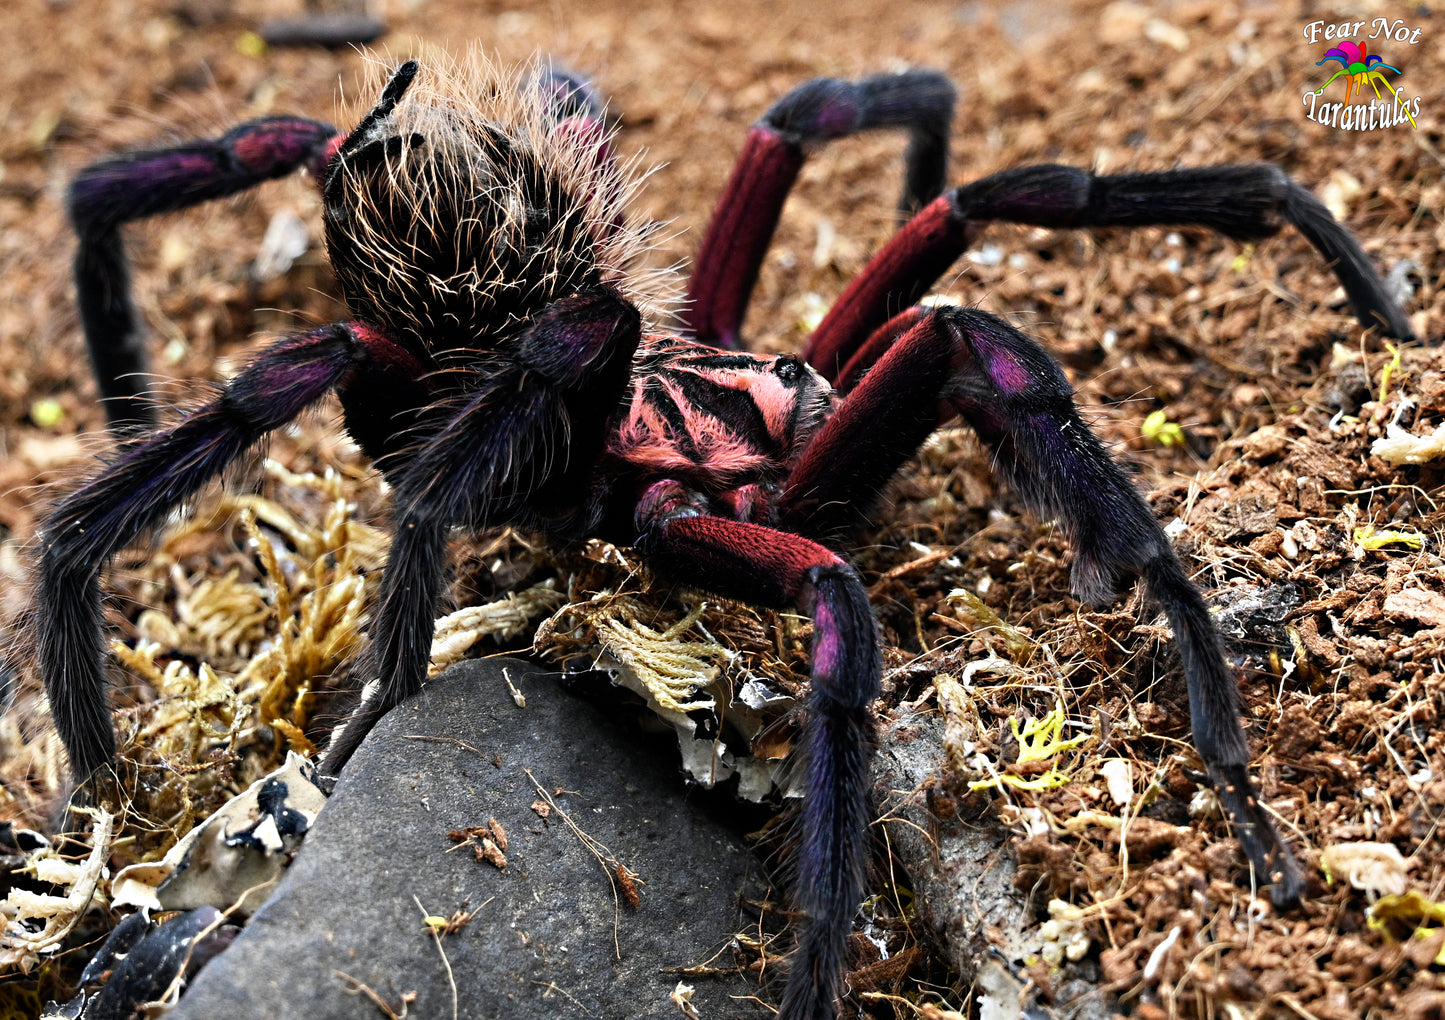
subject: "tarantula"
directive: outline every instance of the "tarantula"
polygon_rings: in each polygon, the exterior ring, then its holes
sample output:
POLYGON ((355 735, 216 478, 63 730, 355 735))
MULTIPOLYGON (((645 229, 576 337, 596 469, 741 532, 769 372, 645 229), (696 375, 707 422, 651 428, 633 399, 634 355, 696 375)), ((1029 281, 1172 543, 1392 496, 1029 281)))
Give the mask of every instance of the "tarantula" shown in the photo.
POLYGON ((1038 515, 1059 519, 1075 551, 1071 585, 1079 598, 1100 602, 1139 576, 1165 609, 1186 673, 1195 741, 1250 862, 1283 906, 1300 895, 1300 870, 1255 797, 1236 686, 1205 603, 1134 485, 1079 416, 1063 372, 1035 340, 980 310, 916 304, 991 220, 1062 227, 1194 224, 1250 240, 1293 224, 1332 265, 1363 325, 1405 338, 1410 328, 1355 241, 1312 195, 1270 164, 1100 176, 1057 164, 1015 168, 943 193, 954 89, 943 75, 927 70, 804 83, 775 104, 751 131, 700 248, 679 330, 669 334, 644 321, 630 267, 643 233, 626 211, 630 179, 615 157, 598 100, 585 82, 554 71, 524 76, 428 69, 407 61, 386 80, 377 105, 348 133, 309 119, 275 116, 245 123, 216 139, 112 157, 84 169, 69 188, 69 209, 81 242, 74 267, 83 326, 110 425, 126 438, 109 464, 60 502, 43 525, 38 586, 40 671, 77 779, 95 781, 116 748, 102 666, 100 573, 107 560, 325 394, 339 394, 347 430, 393 487, 395 532, 359 675, 367 681, 359 706, 329 748, 324 768, 336 774, 375 721, 422 685, 452 530, 512 525, 564 540, 595 535, 637 548, 656 572, 731 598, 806 613, 814 622, 794 903, 804 917, 781 1007, 785 1019, 833 1017, 868 851, 867 773, 880 674, 879 636, 863 583, 839 550, 901 466, 940 423, 959 416, 987 442, 999 471, 1038 515), (273 341, 206 403, 160 426, 138 390, 144 362, 119 231, 122 223, 242 190, 303 167, 322 189, 327 250, 352 318, 273 341), (878 127, 908 131, 902 228, 831 308, 799 358, 741 351, 740 324, 779 214, 807 153, 821 143, 878 127))

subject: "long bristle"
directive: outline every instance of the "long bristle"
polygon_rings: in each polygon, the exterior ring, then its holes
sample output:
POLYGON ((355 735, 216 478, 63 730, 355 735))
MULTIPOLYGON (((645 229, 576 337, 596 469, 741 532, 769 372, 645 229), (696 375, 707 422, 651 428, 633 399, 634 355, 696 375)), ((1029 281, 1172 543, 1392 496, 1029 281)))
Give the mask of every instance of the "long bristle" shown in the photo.
MULTIPOLYGON (((645 265, 651 230, 628 211, 640 179, 635 160, 613 158, 611 135, 598 119, 555 120, 540 61, 509 71, 477 52, 460 59, 427 53, 416 77, 390 112, 373 119, 348 142, 348 150, 327 186, 328 234, 335 263, 358 314, 439 331, 491 330, 493 338, 557 299, 598 284, 613 287, 638 306, 649 323, 663 319, 675 288, 667 286, 668 272, 645 265)), ((379 96, 396 63, 377 59, 361 96, 379 96)))

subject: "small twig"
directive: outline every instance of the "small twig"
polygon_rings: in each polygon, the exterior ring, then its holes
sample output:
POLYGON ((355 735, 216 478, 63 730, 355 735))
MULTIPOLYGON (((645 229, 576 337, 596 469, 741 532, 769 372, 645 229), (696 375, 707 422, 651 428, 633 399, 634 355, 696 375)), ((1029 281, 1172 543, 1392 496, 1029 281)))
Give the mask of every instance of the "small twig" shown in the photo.
MULTIPOLYGON (((617 958, 621 960, 620 941, 620 901, 618 889, 618 870, 625 867, 604 844, 584 832, 556 802, 538 781, 529 769, 523 768, 524 772, 533 783, 539 794, 562 819, 582 843, 596 858, 608 879, 614 900, 614 946, 617 958)), ((637 874, 626 868, 626 874, 635 878, 637 874)))
POLYGON ((581 1009, 589 1016, 596 1015, 589 1010, 577 999, 554 982, 545 982, 533 980, 533 984, 541 986, 548 991, 555 991, 566 997, 581 1009))
POLYGON ((442 736, 422 735, 405 735, 404 739, 409 739, 421 741, 426 741, 450 743, 455 744, 467 750, 471 751, 481 757, 486 757, 483 751, 467 743, 456 738, 442 736))
POLYGON ((421 903, 417 896, 413 894, 413 899, 421 912, 424 924, 430 932, 443 962, 446 971, 451 992, 453 1005, 452 1014, 453 1020, 457 1020, 459 1013, 459 999, 457 987, 449 960, 441 944, 441 936, 436 928, 426 923, 431 916, 421 903))
POLYGON ((734 940, 730 939, 720 947, 709 957, 700 963, 686 966, 657 968, 659 974, 679 976, 706 976, 739 974, 743 972, 741 967, 716 967, 710 965, 716 960, 731 949, 734 940))
POLYGON ((354 986, 349 990, 354 994, 359 992, 371 1000, 388 1020, 403 1020, 408 1014, 410 993, 403 993, 402 998, 402 1004, 400 1014, 394 1009, 371 988, 363 982, 338 969, 334 969, 333 973, 354 986))
POLYGON ((898 1005, 905 1005, 914 1011, 914 1015, 925 1020, 962 1020, 963 1014, 952 1010, 946 1006, 942 1007, 936 1006, 931 1003, 925 1003, 920 1006, 900 996, 883 993, 866 991, 858 994, 858 998, 870 1000, 887 1002, 898 1005))

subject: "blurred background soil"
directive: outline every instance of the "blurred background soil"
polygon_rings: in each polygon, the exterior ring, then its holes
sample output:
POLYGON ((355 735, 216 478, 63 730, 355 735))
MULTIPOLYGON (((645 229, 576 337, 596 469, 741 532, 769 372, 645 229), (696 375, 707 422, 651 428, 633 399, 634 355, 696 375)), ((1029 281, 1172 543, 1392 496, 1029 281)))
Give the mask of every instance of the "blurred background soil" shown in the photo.
MULTIPOLYGON (((1317 870, 1322 849, 1350 841, 1392 842, 1410 863, 1408 885, 1428 905, 1445 896, 1442 844, 1445 597, 1439 464, 1395 466, 1370 453, 1391 422, 1425 435, 1445 419, 1442 281, 1445 21, 1427 6, 1360 0, 1354 7, 1192 0, 1162 5, 904 0, 833 5, 732 0, 522 3, 378 0, 367 11, 388 24, 381 60, 478 48, 511 63, 542 53, 592 75, 619 119, 618 148, 656 166, 638 201, 659 227, 659 262, 688 262, 748 126, 796 82, 913 65, 945 69, 960 86, 951 175, 958 183, 1025 162, 1065 162, 1107 173, 1268 159, 1317 191, 1401 290, 1420 344, 1399 349, 1358 327, 1322 260, 1293 232, 1247 246, 1189 228, 1065 233, 997 226, 952 270, 942 291, 1030 329, 1062 360, 1093 423, 1128 460, 1220 616, 1242 670, 1258 781, 1312 877, 1306 906, 1282 918, 1252 896, 1227 825, 1186 809, 1196 788, 1183 690, 1160 617, 1132 593, 1097 611, 1068 598, 1068 549, 1054 528, 1026 517, 989 478, 987 458, 964 430, 946 430, 907 471, 857 555, 887 637, 890 698, 928 705, 930 680, 994 649, 1033 671, 1038 682, 974 691, 980 750, 1007 757, 1007 717, 1046 714, 1060 696, 1070 718, 1095 724, 1092 754, 1126 758, 1157 797, 1143 818, 1157 838, 1127 855, 1109 830, 1065 820, 1109 803, 1091 761, 1079 763, 1074 784, 1005 804, 1057 822, 1019 844, 1042 921, 1051 896, 1084 907, 1100 984, 1140 1016, 1424 1017, 1445 1015, 1444 917, 1424 907, 1370 924, 1368 893, 1317 870), (1309 122, 1300 94, 1327 78, 1306 25, 1402 18, 1420 41, 1371 45, 1402 72, 1391 84, 1422 99, 1417 126, 1353 132, 1309 122), (975 593, 987 612, 946 600, 958 588, 975 593), (1000 625, 1024 643, 999 643, 1000 625)), ((0 23, 0 596, 7 620, 22 613, 37 516, 108 448, 74 312, 63 191, 70 174, 103 153, 219 132, 245 118, 290 111, 347 124, 372 101, 356 91, 367 58, 357 51, 258 47, 254 31, 266 19, 307 13, 300 0, 11 0, 0 23)), ((343 317, 319 242, 319 197, 299 175, 234 200, 127 228, 160 401, 184 405, 271 335, 343 317), (253 268, 269 223, 288 212, 309 226, 309 247, 288 271, 267 277, 253 268)), ((768 351, 797 350, 815 318, 890 234, 901 165, 899 139, 876 134, 832 145, 809 163, 788 205, 747 321, 750 341, 768 351)), ((31 675, 21 675, 15 702, 28 721, 4 730, 0 815, 44 829, 62 783, 31 675)), ((384 495, 328 409, 276 438, 268 453, 294 472, 340 468, 358 520, 383 521, 384 495)), ((138 553, 116 571, 132 599, 110 611, 116 634, 133 642, 141 607, 169 605, 162 574, 185 589, 248 558, 205 545, 155 568, 138 553)), ((865 1005, 872 1016, 918 1016, 903 998, 968 1011, 971 996, 931 970, 928 996, 904 974, 865 1005)), ((502 591, 531 568, 462 571, 480 597, 502 591)))

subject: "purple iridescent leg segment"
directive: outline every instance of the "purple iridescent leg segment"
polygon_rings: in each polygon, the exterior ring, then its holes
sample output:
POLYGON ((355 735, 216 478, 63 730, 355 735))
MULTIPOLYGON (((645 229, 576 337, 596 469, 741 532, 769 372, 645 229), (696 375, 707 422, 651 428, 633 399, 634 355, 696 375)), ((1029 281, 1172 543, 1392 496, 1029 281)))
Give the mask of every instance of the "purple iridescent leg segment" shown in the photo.
POLYGON ((729 349, 740 347, 739 332, 757 276, 786 198, 812 146, 876 128, 904 128, 910 135, 900 212, 909 216, 939 193, 944 185, 950 124, 956 91, 944 76, 934 71, 917 70, 865 78, 855 82, 819 78, 803 84, 778 101, 750 132, 733 173, 720 198, 697 258, 684 317, 690 334, 704 342, 729 349))
POLYGON ((331 125, 296 117, 271 117, 244 123, 218 139, 198 141, 172 147, 128 153, 100 161, 82 170, 70 183, 66 200, 79 241, 74 267, 79 311, 94 372, 111 429, 118 432, 136 432, 154 424, 154 413, 144 401, 146 356, 130 292, 131 286, 120 228, 126 222, 176 210, 235 193, 303 167, 320 175, 336 134, 331 125))
POLYGON ((1211 774, 1244 851, 1280 906, 1297 903, 1303 882, 1297 864, 1262 807, 1247 773, 1248 749, 1241 723, 1236 679, 1224 657, 1222 643, 1201 595, 1188 577, 1147 504, 1099 440, 1078 415, 1065 375, 1037 342, 995 318, 976 311, 955 308, 937 314, 967 356, 944 396, 991 447, 995 466, 1040 518, 1059 520, 1075 552, 1071 586, 1078 597, 1095 603, 1111 598, 1120 585, 1139 575, 1163 608, 1174 633, 1188 686, 1194 743, 1211 774))

